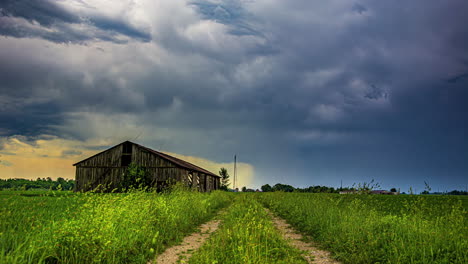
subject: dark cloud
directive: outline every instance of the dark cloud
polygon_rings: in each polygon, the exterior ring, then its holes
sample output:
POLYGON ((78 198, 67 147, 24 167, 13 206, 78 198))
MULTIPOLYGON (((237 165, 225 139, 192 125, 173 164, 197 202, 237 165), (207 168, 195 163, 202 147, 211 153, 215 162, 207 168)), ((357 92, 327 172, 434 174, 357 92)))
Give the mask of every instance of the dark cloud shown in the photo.
POLYGON ((354 11, 360 13, 358 14, 362 14, 366 12, 367 10, 368 9, 364 6, 358 3, 354 4, 352 8, 354 11))
POLYGON ((465 74, 461 74, 453 77, 447 80, 447 82, 451 83, 455 83, 459 81, 461 81, 467 78, 468 78, 468 73, 463 73, 465 74))
POLYGON ((97 16, 89 19, 90 24, 94 26, 107 32, 113 32, 127 36, 135 40, 139 40, 145 42, 151 41, 151 35, 147 32, 138 29, 122 21, 105 17, 101 17, 97 16))
POLYGON ((64 157, 77 156, 82 154, 82 152, 77 150, 63 150, 62 153, 62 157, 64 157))
POLYGON ((20 135, 34 136, 43 133, 50 133, 50 125, 62 124, 63 120, 62 112, 63 108, 59 107, 53 103, 47 103, 45 104, 39 104, 29 105, 21 109, 10 112, 0 112, 0 121, 3 125, 9 131, 9 135, 22 134, 20 135))
MULTIPOLYGON (((464 159, 468 145, 465 136, 468 132, 466 114, 468 55, 465 50, 468 43, 464 14, 468 7, 465 1, 431 3, 420 1, 402 3, 366 1, 357 3, 302 1, 287 2, 275 1, 193 1, 188 7, 172 2, 170 22, 149 24, 151 35, 133 27, 130 19, 113 20, 103 16, 93 15, 88 22, 68 20, 46 8, 28 11, 14 11, 13 4, 1 11, 3 16, 22 18, 30 22, 38 21, 41 27, 60 28, 58 39, 96 39, 120 43, 114 37, 120 34, 132 39, 153 42, 128 45, 105 45, 82 47, 51 44, 52 49, 33 44, 34 52, 14 51, 0 53, 1 96, 0 117, 10 135, 56 134, 61 137, 85 140, 91 138, 133 139, 141 133, 140 141, 152 147, 190 155, 198 155, 220 161, 229 161, 236 152, 241 159, 254 165, 258 176, 256 184, 286 180, 295 185, 327 184, 336 186, 342 178, 348 184, 375 179, 386 184, 405 186, 423 185, 424 180, 436 182, 441 186, 447 176, 446 186, 460 186, 468 169, 464 159), (80 36, 68 26, 76 24, 84 24, 98 31, 80 36), (38 56, 42 52, 50 55, 50 60, 38 56), (57 54, 47 53, 49 49, 56 50, 57 54)), ((8 35, 20 34, 12 24, 1 31, 8 35)), ((13 50, 11 43, 2 38, 0 46, 13 50)), ((41 35, 45 39, 56 43, 60 41, 41 35)), ((31 31, 26 31, 20 37, 26 37, 31 31)))
POLYGON ((371 90, 370 88, 369 92, 364 96, 369 99, 373 99, 375 100, 383 98, 383 99, 387 99, 388 97, 388 93, 381 89, 380 89, 374 85, 371 85, 371 90))
POLYGON ((58 23, 80 23, 80 19, 77 15, 72 14, 59 6, 52 1, 46 0, 41 1, 35 0, 4 0, 0 5, 0 14, 3 16, 8 16, 24 18, 30 22, 36 22, 44 26, 50 27, 51 26, 58 23))
POLYGON ((57 2, 45 0, 26 0, 12 1, 8 0, 0 2, 0 35, 9 36, 20 38, 30 38, 39 37, 53 42, 62 43, 85 43, 88 41, 99 40, 120 43, 125 43, 129 40, 121 37, 122 36, 138 41, 148 42, 151 41, 151 35, 144 30, 138 29, 119 19, 111 18, 101 15, 97 15, 93 14, 80 16, 62 7, 57 2))

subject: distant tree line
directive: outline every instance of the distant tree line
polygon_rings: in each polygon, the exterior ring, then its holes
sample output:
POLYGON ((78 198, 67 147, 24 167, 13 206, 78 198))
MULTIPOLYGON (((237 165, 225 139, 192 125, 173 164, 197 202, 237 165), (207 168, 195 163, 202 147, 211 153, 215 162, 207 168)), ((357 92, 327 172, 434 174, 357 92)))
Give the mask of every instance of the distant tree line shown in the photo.
POLYGON ((37 178, 36 180, 20 179, 19 178, 13 179, 0 179, 0 190, 4 189, 19 190, 39 189, 64 190, 73 190, 75 184, 75 180, 70 180, 59 177, 57 180, 53 180, 49 177, 45 178, 37 178))
MULTIPOLYGON (((324 186, 310 186, 306 188, 296 188, 290 185, 278 183, 273 186, 271 186, 268 184, 261 186, 261 192, 273 192, 277 191, 290 192, 315 193, 338 193, 341 191, 356 191, 371 190, 376 188, 374 187, 381 187, 378 185, 372 185, 372 181, 370 185, 365 183, 361 185, 357 186, 342 188, 336 188, 324 186)), ((430 193, 426 190, 420 194, 428 194, 451 195, 468 195, 468 191, 463 191, 455 190, 448 192, 441 193, 439 192, 435 193, 430 193)), ((242 191, 245 192, 250 192, 255 190, 244 187, 243 186, 242 191)), ((391 188, 390 191, 393 192, 398 192, 397 188, 391 188)), ((404 192, 401 194, 405 194, 404 192)))
POLYGON ((468 191, 464 191, 454 190, 446 193, 449 195, 468 195, 468 191))
POLYGON ((350 188, 344 188, 336 189, 332 187, 322 186, 316 185, 318 186, 310 186, 306 188, 296 188, 290 185, 278 183, 273 186, 273 187, 268 184, 266 184, 262 186, 261 187, 262 192, 273 192, 277 191, 290 192, 294 192, 315 193, 337 193, 341 190, 347 190, 350 188))
POLYGON ((449 191, 443 192, 429 192, 426 190, 422 192, 419 194, 428 195, 426 194, 437 195, 468 195, 468 191, 456 190, 449 191))

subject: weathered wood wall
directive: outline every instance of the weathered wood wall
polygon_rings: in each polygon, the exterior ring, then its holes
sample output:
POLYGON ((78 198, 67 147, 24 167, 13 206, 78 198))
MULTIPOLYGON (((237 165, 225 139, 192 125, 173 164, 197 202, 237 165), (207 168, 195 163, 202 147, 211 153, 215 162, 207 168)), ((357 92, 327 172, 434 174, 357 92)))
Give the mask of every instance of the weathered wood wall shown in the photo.
MULTIPOLYGON (((167 160, 136 145, 132 144, 132 150, 131 161, 145 168, 152 179, 153 187, 157 188, 168 183, 170 181, 176 182, 181 182, 194 189, 204 192, 219 189, 219 178, 217 177, 196 171, 191 171, 167 160), (190 183, 189 173, 192 175, 190 183)), ((122 158, 123 145, 121 144, 95 156, 76 165, 76 182, 75 191, 87 191, 92 190, 101 185, 110 191, 119 186, 127 167, 121 166, 122 158)))
POLYGON ((88 191, 93 190, 100 185, 108 191, 111 191, 119 186, 119 184, 126 170, 126 167, 111 168, 97 167, 93 168, 87 167, 76 167, 76 180, 75 191, 88 191))
POLYGON ((121 181, 122 175, 125 171, 125 167, 121 167, 122 145, 119 145, 82 162, 76 166, 76 180, 75 191, 88 191, 94 189, 100 185, 104 185, 112 189, 117 187, 119 182, 121 181))

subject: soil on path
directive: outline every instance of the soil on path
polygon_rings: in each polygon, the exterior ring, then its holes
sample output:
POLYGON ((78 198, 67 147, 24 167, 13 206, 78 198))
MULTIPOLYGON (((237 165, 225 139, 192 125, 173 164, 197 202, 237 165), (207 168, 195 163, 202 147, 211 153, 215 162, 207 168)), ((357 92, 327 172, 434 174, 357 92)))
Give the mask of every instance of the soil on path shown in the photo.
POLYGON ((331 258, 330 252, 321 250, 309 243, 303 241, 303 236, 291 227, 285 220, 281 218, 276 216, 267 209, 266 209, 272 219, 272 221, 275 226, 280 232, 286 240, 290 241, 291 245, 292 245, 302 251, 304 257, 308 263, 321 264, 339 264, 341 263, 331 258))
POLYGON ((214 219, 201 225, 200 230, 184 238, 181 244, 171 247, 158 256, 156 260, 148 263, 149 264, 157 263, 158 264, 186 263, 191 256, 193 252, 199 248, 213 232, 217 230, 220 222, 219 215, 214 219))

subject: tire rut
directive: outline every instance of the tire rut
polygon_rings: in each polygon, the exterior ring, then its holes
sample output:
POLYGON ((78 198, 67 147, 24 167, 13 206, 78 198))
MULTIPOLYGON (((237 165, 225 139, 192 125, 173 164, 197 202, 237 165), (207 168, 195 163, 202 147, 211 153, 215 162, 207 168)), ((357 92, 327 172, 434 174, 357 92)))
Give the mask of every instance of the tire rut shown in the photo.
POLYGON ((199 231, 195 232, 190 235, 186 236, 183 240, 181 244, 170 247, 165 250, 162 254, 158 255, 156 259, 147 263, 148 264, 166 264, 183 263, 187 263, 188 259, 190 258, 194 251, 201 247, 203 244, 213 232, 217 230, 221 221, 219 218, 220 212, 214 219, 199 226, 199 231))
POLYGON ((308 263, 319 264, 341 264, 336 260, 332 259, 330 252, 316 248, 312 243, 308 243, 303 241, 303 235, 299 233, 294 229, 283 219, 279 217, 274 215, 271 211, 265 208, 265 209, 271 217, 273 223, 287 241, 290 241, 290 244, 302 251, 304 257, 308 263))

